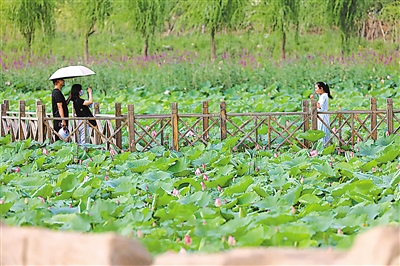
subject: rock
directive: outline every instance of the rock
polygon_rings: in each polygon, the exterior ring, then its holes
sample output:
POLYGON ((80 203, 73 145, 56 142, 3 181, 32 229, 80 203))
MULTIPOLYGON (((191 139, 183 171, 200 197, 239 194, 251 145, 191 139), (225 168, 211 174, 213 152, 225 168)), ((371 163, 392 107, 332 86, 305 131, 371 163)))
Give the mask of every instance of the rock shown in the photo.
POLYGON ((400 247, 400 227, 378 227, 370 230, 357 236, 350 250, 341 258, 334 262, 338 265, 348 264, 353 265, 399 265, 400 247), (396 262, 397 260, 397 264, 392 264, 396 262))
POLYGON ((52 230, 24 227, 10 227, 2 225, 0 238, 1 248, 1 265, 150 265, 152 261, 151 255, 139 242, 111 233, 92 234, 71 232, 51 231, 52 230))

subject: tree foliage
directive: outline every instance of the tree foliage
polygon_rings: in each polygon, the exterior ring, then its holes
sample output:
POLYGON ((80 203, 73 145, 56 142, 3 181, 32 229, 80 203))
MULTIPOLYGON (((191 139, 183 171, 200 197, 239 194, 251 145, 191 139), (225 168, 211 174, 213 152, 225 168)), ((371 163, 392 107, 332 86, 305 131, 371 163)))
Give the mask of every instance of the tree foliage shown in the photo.
POLYGON ((154 36, 157 30, 161 31, 169 10, 170 10, 172 1, 164 0, 126 0, 126 4, 128 13, 128 22, 133 30, 141 34, 142 38, 143 36, 144 43, 142 52, 143 56, 148 56, 149 45, 149 41, 152 36, 154 36))
POLYGON ((357 30, 359 25, 357 22, 361 21, 367 17, 369 9, 373 6, 375 1, 371 0, 329 0, 327 6, 327 12, 328 18, 331 23, 339 28, 341 32, 342 51, 347 52, 349 48, 349 41, 351 36, 354 35, 357 30))
POLYGON ((296 35, 296 39, 298 38, 299 18, 300 4, 300 0, 273 0, 275 1, 263 0, 265 1, 260 1, 252 6, 253 13, 253 17, 259 20, 264 21, 264 27, 268 28, 272 31, 277 32, 281 35, 281 47, 282 57, 285 58, 286 54, 286 37, 287 33, 290 29, 291 25, 295 26, 296 35))
POLYGON ((37 30, 43 31, 45 35, 49 36, 53 36, 55 31, 54 11, 55 5, 54 0, 21 0, 17 1, 12 1, 2 2, 2 7, 7 17, 16 27, 24 38, 25 40, 27 52, 30 53, 32 44, 37 30))
POLYGON ((230 30, 240 28, 245 17, 244 10, 248 1, 244 0, 206 0, 208 1, 200 0, 182 0, 178 2, 175 12, 182 14, 179 18, 181 25, 185 25, 185 28, 199 28, 204 26, 210 32, 211 44, 210 42, 211 50, 211 59, 215 61, 216 55, 215 35, 219 30, 226 29, 230 30))
POLYGON ((105 23, 107 19, 111 14, 112 10, 112 0, 92 0, 88 1, 72 0, 68 0, 67 2, 73 18, 75 21, 76 25, 79 25, 78 30, 79 28, 80 35, 84 37, 85 57, 88 62, 89 58, 89 37, 96 32, 96 27, 100 29, 103 28, 105 23))

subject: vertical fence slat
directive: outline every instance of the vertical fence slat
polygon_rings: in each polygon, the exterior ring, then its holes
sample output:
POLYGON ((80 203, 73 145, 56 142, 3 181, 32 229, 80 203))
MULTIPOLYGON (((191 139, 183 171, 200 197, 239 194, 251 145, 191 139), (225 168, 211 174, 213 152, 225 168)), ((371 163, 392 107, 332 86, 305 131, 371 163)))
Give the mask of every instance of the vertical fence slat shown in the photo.
POLYGON ((386 101, 387 125, 388 135, 393 134, 394 130, 393 125, 393 102, 391 98, 387 98, 386 101))
POLYGON ((376 98, 371 98, 370 101, 371 117, 370 122, 371 126, 370 127, 371 132, 371 136, 373 140, 377 140, 377 132, 376 128, 377 124, 377 115, 376 113, 377 109, 377 105, 376 98))
MULTIPOLYGON (((115 143, 117 147, 121 149, 122 147, 122 132, 120 129, 115 135, 115 143)), ((122 115, 121 110, 121 103, 115 103, 115 116, 119 118, 122 115)), ((121 128, 121 123, 122 121, 120 119, 116 119, 115 124, 115 131, 116 131, 121 128)))
POLYGON ((271 136, 272 131, 271 122, 271 116, 268 116, 268 149, 271 149, 271 143, 272 145, 271 136))
POLYGON ((37 101, 36 104, 37 128, 37 133, 38 131, 37 137, 37 141, 43 143, 44 141, 44 118, 42 102, 41 101, 37 101))
POLYGON ((9 111, 9 101, 7 100, 3 100, 3 104, 4 108, 2 110, 2 114, 3 116, 7 116, 7 112, 9 111))
MULTIPOLYGON (((100 104, 98 102, 94 102, 93 105, 93 114, 95 118, 100 112, 100 104)), ((98 145, 99 143, 100 145, 100 135, 96 130, 92 130, 94 131, 94 144, 98 145)), ((99 119, 98 123, 97 130, 101 130, 101 122, 99 119)))
POLYGON ((134 106, 133 104, 129 104, 128 107, 128 123, 129 141, 129 151, 134 152, 136 151, 135 136, 135 123, 134 110, 134 106))
POLYGON ((355 138, 356 134, 355 133, 355 129, 354 125, 355 115, 353 114, 351 114, 351 144, 353 148, 355 143, 355 138))
POLYGON ((318 128, 318 118, 317 103, 315 99, 311 99, 311 129, 313 130, 317 130, 318 128))
MULTIPOLYGON (((209 117, 204 116, 203 119, 203 139, 206 140, 208 139, 208 133, 209 121, 209 117)), ((203 101, 202 104, 202 111, 203 115, 208 115, 209 113, 208 105, 208 101, 203 101)))
POLYGON ((227 120, 226 111, 226 102, 222 101, 220 104, 220 126, 221 124, 220 130, 220 134, 221 140, 222 140, 226 139, 227 135, 226 118, 227 120))
MULTIPOLYGON (((309 118, 308 113, 309 115, 309 101, 307 100, 303 100, 302 103, 302 112, 306 114, 303 114, 303 132, 307 132, 305 131, 309 130, 309 118)), ((307 148, 309 147, 309 143, 308 141, 304 139, 304 144, 307 148)))
POLYGON ((178 125, 178 118, 179 120, 178 113, 178 103, 174 102, 172 103, 171 104, 171 114, 172 132, 172 136, 173 140, 172 147, 173 150, 178 151, 179 149, 178 137, 179 132, 178 125))
POLYGON ((25 138, 25 136, 23 128, 23 123, 22 119, 24 116, 24 119, 26 114, 25 111, 25 100, 19 100, 19 132, 18 136, 19 140, 24 140, 25 138))

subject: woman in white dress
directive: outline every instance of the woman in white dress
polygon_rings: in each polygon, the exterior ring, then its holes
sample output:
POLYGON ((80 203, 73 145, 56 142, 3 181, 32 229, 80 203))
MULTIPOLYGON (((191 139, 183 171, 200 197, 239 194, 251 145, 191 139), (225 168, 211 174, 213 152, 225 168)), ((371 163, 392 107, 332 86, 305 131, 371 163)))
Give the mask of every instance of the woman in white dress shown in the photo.
MULTIPOLYGON (((334 98, 331 95, 329 87, 326 83, 322 82, 317 82, 315 85, 315 91, 319 96, 319 98, 317 104, 318 112, 326 112, 328 111, 329 101, 329 97, 330 99, 334 98)), ((323 139, 323 143, 324 145, 328 142, 330 133, 329 128, 326 127, 325 124, 329 126, 330 126, 330 121, 329 114, 319 114, 319 117, 323 120, 324 124, 318 118, 318 130, 322 130, 325 134, 325 136, 323 139)), ((314 100, 314 95, 311 95, 310 98, 314 100)))

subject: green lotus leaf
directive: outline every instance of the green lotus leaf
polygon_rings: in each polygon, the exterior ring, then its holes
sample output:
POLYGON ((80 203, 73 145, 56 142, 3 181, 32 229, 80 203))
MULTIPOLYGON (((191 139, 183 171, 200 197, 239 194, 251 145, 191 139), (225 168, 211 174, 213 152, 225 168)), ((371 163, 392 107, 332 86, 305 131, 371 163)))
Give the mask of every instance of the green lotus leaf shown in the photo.
POLYGON ((323 131, 319 130, 307 130, 306 132, 302 132, 295 135, 299 138, 301 138, 310 141, 315 142, 324 137, 325 137, 325 133, 323 131))
POLYGON ((260 246, 264 240, 264 226, 258 225, 260 226, 258 226, 247 231, 247 233, 243 236, 237 239, 237 245, 240 246, 260 246))
POLYGON ((396 159, 400 154, 400 149, 398 148, 395 150, 388 150, 384 152, 385 153, 375 159, 377 162, 384 163, 390 162, 396 159))
POLYGON ((218 159, 218 153, 215 151, 211 150, 204 153, 201 157, 197 159, 192 161, 192 164, 195 166, 200 166, 204 163, 206 165, 210 165, 215 161, 218 159))
POLYGON ((247 190, 248 187, 253 183, 253 179, 249 176, 245 176, 241 178, 240 178, 238 182, 228 187, 223 191, 222 195, 227 196, 231 196, 236 193, 241 193, 247 190))
POLYGON ((317 204, 321 202, 321 199, 315 195, 311 194, 304 194, 306 195, 302 195, 298 200, 300 203, 307 204, 317 204))
POLYGON ((146 159, 140 159, 133 161, 129 161, 127 164, 127 165, 132 172, 137 173, 141 173, 150 168, 151 161, 150 161, 146 159))

